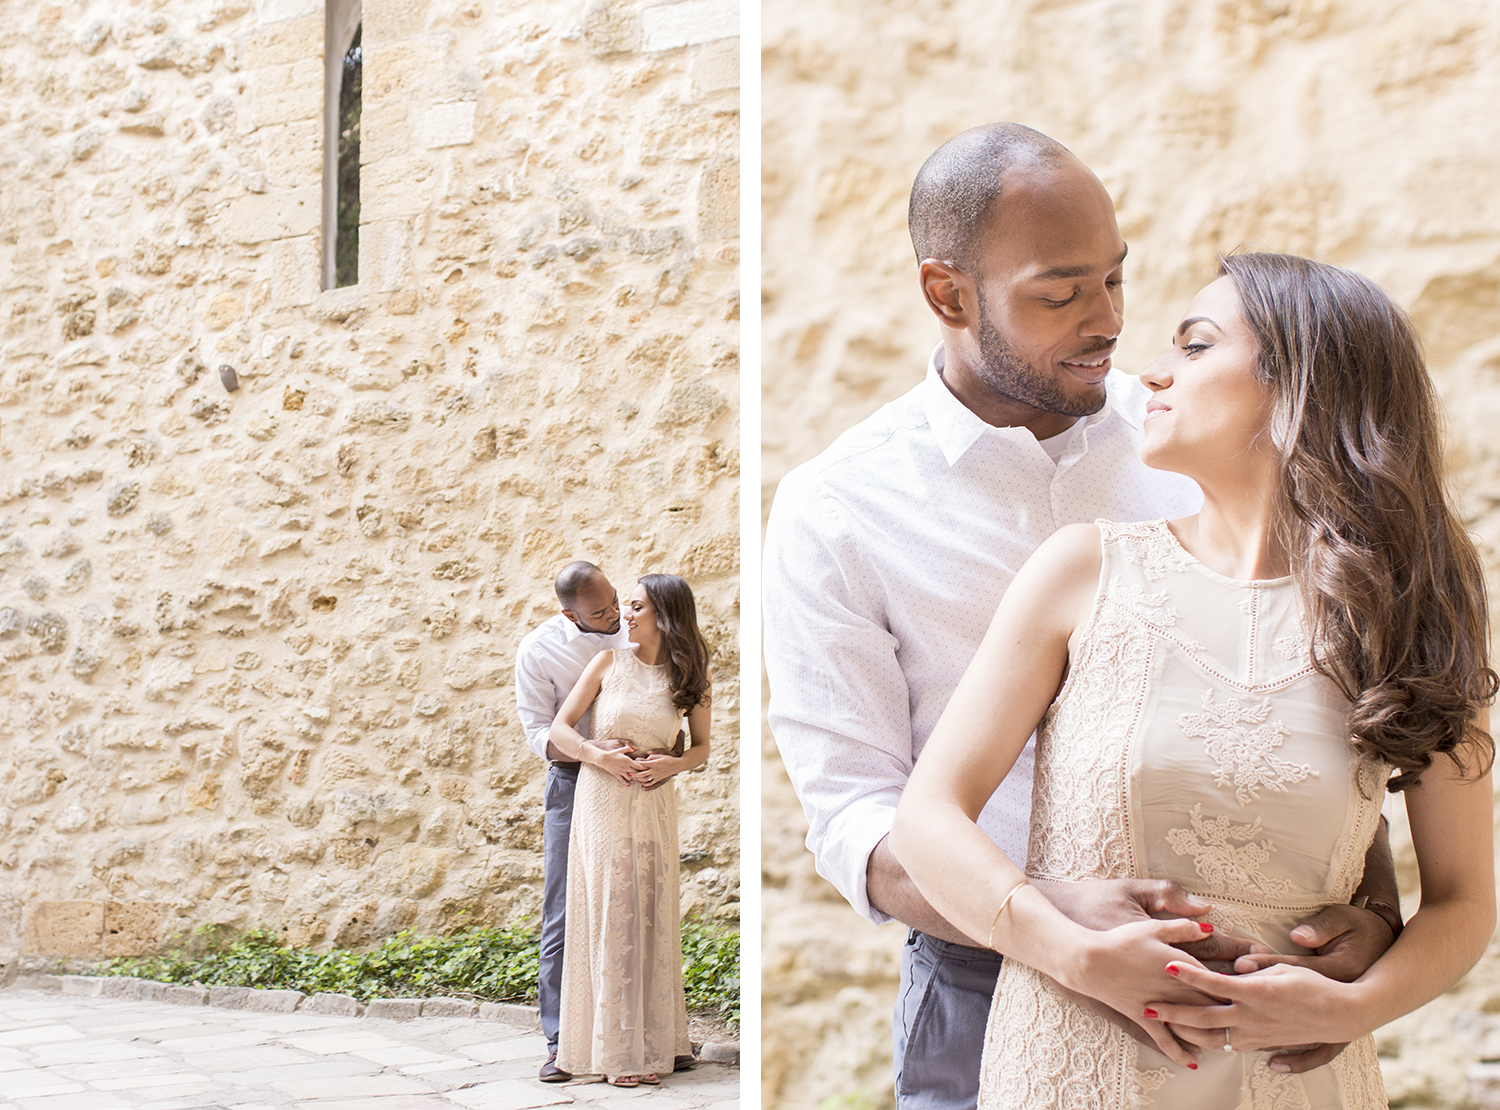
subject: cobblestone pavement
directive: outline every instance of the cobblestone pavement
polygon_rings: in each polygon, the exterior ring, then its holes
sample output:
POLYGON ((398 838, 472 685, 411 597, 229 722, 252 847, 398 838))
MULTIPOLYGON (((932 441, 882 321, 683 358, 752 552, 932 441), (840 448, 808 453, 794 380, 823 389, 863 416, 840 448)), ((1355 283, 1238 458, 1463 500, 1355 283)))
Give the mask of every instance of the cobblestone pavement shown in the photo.
POLYGON ((664 1079, 659 1087, 615 1088, 594 1078, 547 1085, 535 1079, 546 1050, 541 1035, 499 1022, 459 1018, 419 1018, 407 1021, 302 1013, 269 1013, 101 997, 79 997, 33 990, 0 991, 0 1110, 267 1110, 290 1107, 335 1110, 517 1110, 573 1103, 585 1110, 739 1110, 740 1069, 710 1062, 664 1079))

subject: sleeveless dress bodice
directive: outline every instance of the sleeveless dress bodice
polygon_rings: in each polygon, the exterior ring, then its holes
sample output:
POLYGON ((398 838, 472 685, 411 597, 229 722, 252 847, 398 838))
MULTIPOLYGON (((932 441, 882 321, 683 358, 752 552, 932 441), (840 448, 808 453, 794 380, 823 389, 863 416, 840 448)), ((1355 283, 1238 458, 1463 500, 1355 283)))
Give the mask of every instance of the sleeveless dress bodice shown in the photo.
MULTIPOLYGON (((1224 933, 1261 942, 1277 952, 1305 954, 1288 936, 1290 929, 1328 903, 1347 903, 1362 875, 1364 856, 1377 830, 1385 767, 1360 759, 1347 738, 1348 703, 1332 683, 1313 669, 1291 579, 1240 581, 1216 574, 1181 547, 1163 520, 1144 524, 1101 524, 1103 565, 1093 611, 1071 643, 1069 675, 1038 730, 1027 874, 1062 880, 1167 878, 1214 904, 1207 920, 1224 933)), ((987 1036, 979 1105, 998 1109, 1369 1110, 1386 1107, 1372 1038, 1353 1043, 1331 1064, 1296 1077, 1269 1070, 1270 1053, 1202 1052, 1197 1072, 1173 1064, 1104 1019, 1069 1002, 1045 977, 1014 961, 1006 961, 996 990, 987 1036)))

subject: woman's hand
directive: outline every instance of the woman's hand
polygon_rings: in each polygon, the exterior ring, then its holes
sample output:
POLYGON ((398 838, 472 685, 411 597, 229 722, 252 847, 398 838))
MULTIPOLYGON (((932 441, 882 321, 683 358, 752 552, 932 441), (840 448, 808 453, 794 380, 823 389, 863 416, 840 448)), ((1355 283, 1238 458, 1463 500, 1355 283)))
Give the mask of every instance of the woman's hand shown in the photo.
POLYGON ((637 769, 634 754, 635 749, 627 742, 619 738, 607 738, 598 742, 590 741, 586 747, 593 749, 591 763, 595 767, 611 775, 624 785, 631 785, 637 769))
POLYGON ((1176 1063, 1196 1069, 1197 1047, 1180 1043, 1161 1017, 1159 998, 1172 998, 1180 1005, 1213 1003, 1215 998, 1183 984, 1166 971, 1167 964, 1199 966, 1176 947, 1205 937, 1205 926, 1190 920, 1144 920, 1093 933, 1082 950, 1069 959, 1071 970, 1062 985, 1085 994, 1138 1022, 1163 1054, 1176 1063))
POLYGON ((661 786, 682 769, 682 758, 661 752, 652 752, 648 754, 636 756, 634 760, 636 770, 635 780, 643 789, 651 790, 661 786))
POLYGON ((1205 1047, 1222 1048, 1227 1041, 1235 1051, 1261 1051, 1286 1046, 1347 1042, 1361 1031, 1347 1027, 1346 1018, 1351 1008, 1351 987, 1304 967, 1280 964, 1246 974, 1222 975, 1178 959, 1167 966, 1180 982, 1220 1001, 1207 1005, 1188 1005, 1168 1001, 1152 1002, 1148 1005, 1183 1038, 1205 1047))

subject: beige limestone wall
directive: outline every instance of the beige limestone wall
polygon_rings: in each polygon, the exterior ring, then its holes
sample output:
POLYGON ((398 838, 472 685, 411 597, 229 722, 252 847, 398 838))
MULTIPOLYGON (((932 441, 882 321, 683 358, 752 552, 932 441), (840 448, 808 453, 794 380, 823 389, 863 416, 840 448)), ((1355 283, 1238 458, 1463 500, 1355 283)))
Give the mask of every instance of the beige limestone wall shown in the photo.
POLYGON ((39 956, 138 953, 203 922, 280 928, 292 942, 358 944, 397 929, 524 921, 539 909, 542 764, 524 749, 510 684, 517 640, 555 610, 549 580, 573 556, 594 559, 623 587, 644 571, 678 571, 694 582, 717 673, 712 763, 680 782, 686 911, 737 915, 738 109, 734 4, 528 0, 366 0, 359 285, 325 292, 319 286, 323 5, 315 0, 9 1, 0 6, 0 965, 39 956))
MULTIPOLYGON (((763 5, 764 503, 781 475, 866 414, 918 382, 937 332, 919 298, 904 217, 909 182, 928 152, 961 129, 997 118, 1025 121, 1065 143, 1097 171, 1116 199, 1129 251, 1126 329, 1116 364, 1136 369, 1161 349, 1188 298, 1213 275, 1215 253, 1246 242, 1320 257, 1371 274, 1417 314, 1450 416, 1452 474, 1492 572, 1500 566, 1500 444, 1494 432, 1500 408, 1500 33, 1492 5, 1461 0, 1251 0, 939 0, 935 3, 767 0, 763 5)), ((785 1107, 890 1106, 889 1016, 902 930, 865 925, 815 873, 799 841, 806 825, 765 736, 765 1104, 785 1107)), ((1495 949, 1459 988, 1381 1035, 1384 1068, 1395 1106, 1466 1106, 1469 1063, 1500 1054, 1500 950, 1495 949)), ((1417 893, 1414 861, 1396 803, 1397 848, 1408 899, 1417 893)))

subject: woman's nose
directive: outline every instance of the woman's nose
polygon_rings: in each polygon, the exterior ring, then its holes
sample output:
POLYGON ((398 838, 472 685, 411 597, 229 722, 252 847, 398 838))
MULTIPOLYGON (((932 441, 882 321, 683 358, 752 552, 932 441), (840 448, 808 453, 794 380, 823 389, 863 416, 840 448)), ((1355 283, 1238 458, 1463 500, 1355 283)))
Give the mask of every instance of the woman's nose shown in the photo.
POLYGON ((1139 376, 1141 382, 1153 391, 1165 388, 1171 384, 1172 376, 1169 364, 1169 359, 1171 352, 1165 352, 1146 366, 1139 376))

